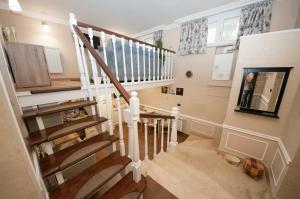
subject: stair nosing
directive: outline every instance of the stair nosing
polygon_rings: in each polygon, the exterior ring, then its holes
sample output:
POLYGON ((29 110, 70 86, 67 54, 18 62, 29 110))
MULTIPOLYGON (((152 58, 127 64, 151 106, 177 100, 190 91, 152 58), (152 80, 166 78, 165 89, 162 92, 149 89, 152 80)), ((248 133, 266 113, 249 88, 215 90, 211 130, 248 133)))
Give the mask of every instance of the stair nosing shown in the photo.
POLYGON ((101 196, 97 199, 104 198, 109 199, 116 198, 116 196, 112 197, 111 195, 117 190, 114 189, 118 189, 118 195, 117 193, 118 198, 130 193, 134 192, 138 192, 140 196, 145 189, 147 185, 146 179, 142 174, 141 179, 138 183, 134 182, 133 177, 133 173, 132 171, 127 174, 113 186, 101 196), (136 186, 134 189, 128 190, 128 188, 124 190, 122 188, 123 183, 127 182, 126 183, 127 187, 128 186, 128 182, 125 181, 129 179, 130 180, 129 183, 135 183, 132 185, 136 186), (143 190, 135 190, 139 188, 138 186, 142 186, 144 188, 140 188, 143 190), (120 194, 121 191, 123 191, 124 192, 120 194), (142 184, 139 184, 140 183, 142 184))
POLYGON ((71 198, 75 197, 80 190, 81 187, 83 186, 94 176, 105 169, 115 165, 121 164, 122 168, 115 172, 101 183, 102 184, 97 185, 97 188, 96 188, 86 195, 86 197, 87 197, 96 192, 101 187, 125 168, 131 161, 127 156, 120 156, 120 151, 115 151, 108 156, 91 166, 73 178, 65 182, 55 189, 50 192, 50 198, 52 199, 56 199, 71 198), (93 174, 93 175, 88 172, 93 172, 91 171, 96 170, 93 174), (85 182, 80 183, 80 180, 82 180, 85 182), (111 161, 112 162, 114 163, 110 165, 111 161), (61 190, 65 188, 67 190, 61 190), (89 177, 84 177, 87 175, 89 177), (72 187, 72 185, 74 186, 76 187, 72 187))
POLYGON ((28 111, 27 113, 23 114, 23 119, 27 119, 32 118, 39 116, 43 116, 46 115, 60 112, 73 109, 78 108, 89 106, 97 104, 97 102, 93 100, 94 101, 85 101, 71 102, 64 104, 60 104, 47 107, 41 108, 40 110, 36 110, 28 111), (73 106, 63 108, 62 106, 60 109, 54 110, 48 110, 47 112, 47 109, 61 106, 70 104, 71 106, 73 102, 73 106))
POLYGON ((118 140, 119 140, 119 138, 113 135, 112 136, 107 133, 109 132, 104 132, 97 135, 95 136, 69 147, 40 160, 39 164, 40 164, 41 173, 43 178, 47 177, 59 171, 61 171, 77 163, 99 151, 110 145, 118 140), (102 141, 108 141, 110 142, 82 156, 78 159, 64 166, 62 166, 63 161, 67 159, 67 157, 61 160, 59 159, 61 158, 57 157, 60 153, 61 154, 69 153, 68 155, 72 155, 73 154, 83 148, 78 147, 81 145, 85 145, 85 143, 91 143, 86 145, 85 147, 102 141), (47 165, 52 164, 50 163, 54 161, 58 162, 57 163, 57 165, 53 164, 52 168, 46 169, 45 170, 41 164, 47 165), (75 149, 78 148, 79 149, 72 152, 71 154, 70 151, 75 148, 75 149), (98 138, 102 140, 96 141, 94 140, 98 138), (104 136, 104 139, 99 137, 104 136), (53 158, 52 160, 50 159, 53 158))
POLYGON ((62 137, 80 130, 97 125, 106 121, 107 121, 107 119, 103 117, 93 116, 89 116, 87 117, 73 121, 47 128, 43 130, 36 131, 32 133, 29 134, 28 140, 28 144, 32 146, 51 141, 58 138, 62 137), (50 136, 56 132, 65 128, 81 123, 87 122, 89 121, 95 121, 91 124, 90 124, 75 128, 76 129, 69 130, 57 136, 56 136, 49 138, 49 136, 50 136))

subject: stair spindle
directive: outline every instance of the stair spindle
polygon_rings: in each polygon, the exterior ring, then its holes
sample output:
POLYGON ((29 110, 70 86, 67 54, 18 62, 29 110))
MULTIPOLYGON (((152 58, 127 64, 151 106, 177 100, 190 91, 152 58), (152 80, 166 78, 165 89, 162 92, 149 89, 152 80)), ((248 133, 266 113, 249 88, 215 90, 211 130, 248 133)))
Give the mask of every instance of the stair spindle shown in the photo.
POLYGON ((160 78, 160 50, 158 47, 157 52, 157 80, 161 79, 160 78))
MULTIPOLYGON (((96 97, 97 104, 97 108, 99 116, 102 116, 101 106, 102 102, 100 96, 99 88, 100 84, 100 82, 98 74, 98 68, 96 64, 96 62, 94 58, 88 50, 88 54, 90 62, 92 67, 92 71, 94 82, 96 97)), ((93 30, 90 28, 88 28, 88 33, 91 45, 94 47, 93 44, 93 30)))
POLYGON ((132 48, 133 44, 132 40, 129 40, 130 54, 131 69, 131 82, 135 83, 134 82, 134 78, 133 63, 133 55, 132 48))
POLYGON ((127 83, 127 79, 126 68, 126 64, 125 49, 125 39, 123 38, 121 38, 122 48, 123 62, 124 76, 124 82, 127 83))
POLYGON ((167 61, 168 63, 167 51, 164 51, 164 58, 165 56, 164 61, 164 79, 167 79, 167 64, 168 66, 167 61))
POLYGON ((119 81, 118 66, 117 58, 116 45, 116 36, 114 35, 112 35, 113 50, 114 52, 114 62, 115 70, 116 74, 115 74, 118 81, 119 81))
POLYGON ((150 55, 150 51, 151 47, 149 45, 148 50, 148 81, 151 81, 151 64, 150 55))
POLYGON ((145 160, 148 160, 148 120, 146 119, 144 119, 144 129, 145 127, 144 131, 145 135, 144 134, 145 138, 145 160))
POLYGON ((155 66, 156 68, 155 63, 156 63, 155 60, 156 53, 155 52, 155 47, 153 47, 153 79, 155 82, 156 78, 156 69, 155 66))
POLYGON ((169 150, 170 140, 170 127, 171 121, 169 118, 167 121, 168 128, 167 131, 167 152, 169 150))
POLYGON ((164 54, 164 50, 161 50, 161 80, 165 79, 164 78, 164 61, 165 63, 164 54))
POLYGON ((145 45, 144 43, 142 47, 143 51, 143 81, 146 81, 146 69, 145 65, 146 61, 145 58, 146 60, 145 53, 145 45))
POLYGON ((157 119, 153 119, 154 125, 154 151, 153 158, 155 158, 157 154, 156 155, 157 151, 157 119))
MULTIPOLYGON (((93 96, 90 83, 89 73, 87 65, 86 60, 85 52, 83 44, 81 40, 79 40, 80 47, 83 66, 86 78, 85 77, 86 81, 86 84, 88 92, 89 97, 89 101, 92 101, 93 100, 93 96)), ((91 108, 92 109, 91 112, 92 110, 92 115, 96 115, 95 107, 93 105, 91 108)))
POLYGON ((170 78, 173 79, 173 65, 174 53, 171 53, 171 62, 170 67, 171 65, 171 70, 170 75, 171 73, 170 78))
POLYGON ((163 147, 164 145, 164 119, 161 119, 161 148, 160 153, 164 151, 163 147))
MULTIPOLYGON (((106 49, 105 34, 104 32, 100 32, 100 36, 102 45, 103 47, 103 51, 104 61, 106 65, 108 64, 107 57, 106 49)), ((110 81, 108 77, 107 79, 107 77, 103 70, 102 69, 103 78, 103 82, 106 83, 110 81)))
POLYGON ((136 42, 137 56, 137 66, 138 78, 138 82, 140 82, 140 62, 139 57, 140 59, 139 54, 139 46, 140 46, 139 42, 136 42))

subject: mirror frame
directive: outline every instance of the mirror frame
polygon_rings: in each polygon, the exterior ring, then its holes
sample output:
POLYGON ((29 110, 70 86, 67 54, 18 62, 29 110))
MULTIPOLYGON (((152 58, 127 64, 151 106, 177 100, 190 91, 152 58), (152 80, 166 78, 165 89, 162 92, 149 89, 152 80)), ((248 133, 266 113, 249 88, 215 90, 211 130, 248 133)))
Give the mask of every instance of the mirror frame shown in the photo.
POLYGON ((240 112, 258 115, 270 117, 275 118, 279 118, 278 113, 287 83, 290 72, 290 70, 294 67, 250 67, 252 68, 246 67, 248 68, 243 68, 243 76, 240 91, 236 109, 235 110, 236 112, 240 112), (283 72, 285 73, 280 90, 275 107, 274 111, 273 112, 261 110, 245 108, 240 107, 241 100, 244 88, 246 77, 251 72, 255 73, 260 72, 283 72))

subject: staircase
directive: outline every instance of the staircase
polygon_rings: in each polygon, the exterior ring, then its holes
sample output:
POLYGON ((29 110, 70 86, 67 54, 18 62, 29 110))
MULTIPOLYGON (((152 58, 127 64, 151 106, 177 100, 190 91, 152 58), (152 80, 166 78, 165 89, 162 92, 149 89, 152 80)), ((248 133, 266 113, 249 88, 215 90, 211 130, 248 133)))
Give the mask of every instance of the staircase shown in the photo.
MULTIPOLYGON (((40 130, 31 133, 28 139, 28 143, 32 148, 35 165, 39 167, 41 177, 45 179, 53 174, 57 180, 58 186, 49 191, 49 198, 54 199, 73 198, 78 199, 91 197, 107 182, 129 166, 131 162, 129 158, 114 149, 113 144, 120 139, 116 136, 105 131, 84 140, 67 148, 54 153, 52 147, 51 141, 92 126, 100 126, 108 120, 106 118, 95 115, 47 128, 43 128, 43 121, 41 117, 51 114, 74 109, 87 107, 95 105, 96 101, 81 101, 46 107, 36 110, 24 112, 23 118, 27 120, 35 118, 39 126, 40 130), (106 148, 111 148, 111 153, 106 157, 87 168, 74 177, 65 181, 61 171, 73 166, 94 154, 106 148), (37 158, 42 150, 47 154, 45 157, 37 158)), ((144 177, 137 183, 133 181, 132 172, 128 172, 119 182, 99 198, 122 198, 129 194, 135 198, 139 198, 146 186, 144 177), (118 189, 117 193, 114 191, 118 189)), ((41 179, 41 184, 45 183, 41 179)))
MULTIPOLYGON (((34 100, 35 105, 33 109, 23 111, 23 118, 28 125, 31 120, 35 120, 39 130, 30 133, 27 142, 31 151, 37 178, 41 189, 45 194, 45 198, 57 199, 108 198, 116 199, 135 198, 142 198, 146 185, 145 177, 141 173, 141 163, 139 149, 138 122, 145 125, 145 159, 148 159, 148 143, 147 139, 149 119, 154 122, 152 126, 154 130, 154 157, 156 157, 158 147, 156 141, 157 133, 161 132, 161 148, 159 152, 163 152, 164 143, 165 124, 167 124, 167 149, 174 152, 177 141, 177 130, 178 108, 175 107, 170 111, 171 115, 155 114, 140 114, 140 105, 137 93, 132 91, 130 96, 121 83, 117 65, 116 50, 114 50, 115 66, 114 72, 108 67, 105 46, 105 33, 112 34, 112 38, 121 37, 129 40, 129 45, 135 40, 138 55, 139 41, 119 34, 86 24, 77 21, 74 15, 70 13, 70 25, 73 36, 79 68, 82 88, 87 90, 87 94, 83 95, 79 92, 66 98, 68 91, 58 91, 55 96, 60 96, 55 100, 52 95, 51 101, 52 105, 44 105, 48 103, 35 104, 39 100, 34 100), (75 109, 85 109, 89 114, 85 117, 45 128, 44 118, 52 114, 56 114, 75 109), (85 132, 85 139, 58 151, 54 150, 56 140, 72 134, 76 132, 85 132), (104 57, 101 57, 94 47, 94 29, 100 32, 103 49, 104 57), (108 151, 108 155, 83 168, 81 164, 94 158, 98 152, 108 151), (123 132, 123 116, 128 128, 129 135, 128 144, 128 151, 126 156, 123 132), (117 113, 118 136, 114 133, 113 112, 112 107, 114 97, 117 113), (72 169, 80 166, 81 171, 67 179, 63 171, 72 169), (86 129, 94 126, 97 130, 96 135, 86 136, 86 129), (124 100, 127 106, 122 111, 121 104, 121 96, 124 100), (72 102, 62 103, 63 99, 76 100, 72 102), (116 177, 121 175, 121 179, 115 182, 116 177), (83 32, 88 32, 88 40, 83 32), (120 143, 117 151, 116 143, 120 143)), ((136 80, 133 74, 132 45, 130 45, 131 54, 131 79, 132 85, 136 81, 161 81, 172 78, 171 56, 175 52, 165 49, 157 49, 153 46, 148 47, 149 72, 146 76, 145 63, 145 43, 141 42, 144 54, 144 77, 136 80), (150 58, 150 47, 155 54, 150 58), (150 64, 153 60, 153 68, 151 73, 150 64), (165 61, 158 59, 165 55, 165 61), (155 55, 158 61, 155 68, 155 55)), ((127 83, 125 60, 123 82, 127 83)), ((139 56, 137 56, 138 75, 140 75, 139 56)), ((124 59, 124 43, 123 46, 123 61, 124 59)))

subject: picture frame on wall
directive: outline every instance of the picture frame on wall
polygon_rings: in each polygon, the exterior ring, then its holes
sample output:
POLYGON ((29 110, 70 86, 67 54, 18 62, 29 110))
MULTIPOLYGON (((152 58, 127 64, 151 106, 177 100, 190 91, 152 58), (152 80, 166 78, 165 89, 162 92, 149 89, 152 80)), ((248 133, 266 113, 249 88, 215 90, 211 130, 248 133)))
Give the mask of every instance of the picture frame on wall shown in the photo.
POLYGON ((182 88, 176 88, 176 95, 183 96, 184 89, 182 88))
POLYGON ((162 88, 161 86, 161 93, 166 94, 168 93, 168 87, 163 86, 162 88))
POLYGON ((168 92, 170 94, 175 95, 176 93, 176 88, 174 87, 169 87, 168 92))

